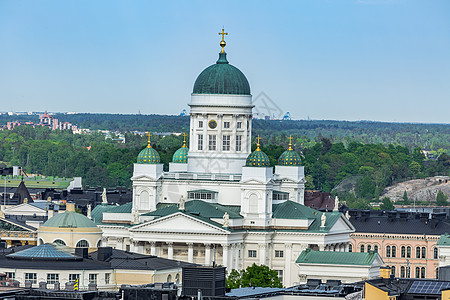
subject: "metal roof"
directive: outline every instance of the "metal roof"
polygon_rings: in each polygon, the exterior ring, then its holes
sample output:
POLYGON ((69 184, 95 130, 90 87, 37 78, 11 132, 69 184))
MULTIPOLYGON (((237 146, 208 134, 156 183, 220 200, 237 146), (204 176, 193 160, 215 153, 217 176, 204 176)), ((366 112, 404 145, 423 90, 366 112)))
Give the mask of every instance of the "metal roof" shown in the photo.
POLYGON ((379 254, 373 251, 365 252, 346 252, 324 251, 314 251, 308 248, 309 249, 304 250, 297 259, 295 263, 321 264, 351 265, 371 265, 379 254))
POLYGON ((8 254, 6 257, 14 259, 31 260, 79 260, 80 257, 71 254, 58 248, 53 245, 49 244, 45 244, 38 246, 23 250, 19 252, 8 254))

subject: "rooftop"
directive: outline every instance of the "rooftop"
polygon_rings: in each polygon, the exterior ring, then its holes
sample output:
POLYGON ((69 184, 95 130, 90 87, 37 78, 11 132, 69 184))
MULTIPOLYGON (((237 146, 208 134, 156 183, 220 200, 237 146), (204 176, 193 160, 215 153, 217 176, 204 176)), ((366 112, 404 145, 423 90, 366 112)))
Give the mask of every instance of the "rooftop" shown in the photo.
POLYGON ((345 252, 323 251, 314 251, 308 248, 309 249, 304 250, 297 259, 295 263, 321 264, 353 265, 362 265, 371 266, 379 254, 373 251, 365 252, 345 252))

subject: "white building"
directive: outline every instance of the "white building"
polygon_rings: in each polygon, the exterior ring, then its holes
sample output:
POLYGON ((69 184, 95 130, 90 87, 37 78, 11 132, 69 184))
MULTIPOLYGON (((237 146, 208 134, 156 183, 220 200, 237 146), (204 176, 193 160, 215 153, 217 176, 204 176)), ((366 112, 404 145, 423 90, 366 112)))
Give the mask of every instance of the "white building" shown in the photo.
POLYGON ((132 178, 133 186, 133 203, 117 207, 105 204, 97 207, 92 211, 92 219, 103 229, 103 244, 116 248, 208 265, 214 262, 226 266, 228 270, 245 268, 253 263, 266 265, 278 271, 284 285, 288 286, 299 282, 299 274, 295 262, 300 253, 307 248, 329 251, 347 251, 353 226, 340 212, 322 213, 304 206, 304 169, 299 155, 290 147, 281 156, 275 170, 271 167, 268 156, 258 148, 251 153, 252 110, 253 106, 249 83, 241 71, 229 64, 222 48, 218 61, 200 74, 195 82, 190 104, 190 130, 189 149, 185 144, 175 153, 168 172, 164 172, 158 153, 150 144, 139 154, 132 178))

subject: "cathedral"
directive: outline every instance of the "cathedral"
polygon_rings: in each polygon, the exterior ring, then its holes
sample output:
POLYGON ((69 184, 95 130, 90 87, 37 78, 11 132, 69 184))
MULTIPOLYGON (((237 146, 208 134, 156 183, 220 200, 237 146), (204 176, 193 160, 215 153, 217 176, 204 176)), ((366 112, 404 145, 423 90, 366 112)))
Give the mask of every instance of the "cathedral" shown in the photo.
POLYGON ((260 149, 258 136, 255 151, 251 152, 252 113, 253 105, 249 82, 243 73, 229 62, 225 50, 224 31, 222 30, 221 52, 216 63, 203 70, 195 81, 190 103, 190 121, 189 146, 184 142, 181 148, 175 152, 168 173, 164 171, 158 152, 152 147, 149 133, 148 146, 140 152, 134 165, 132 180, 133 198, 132 203, 119 206, 108 205, 106 200, 92 211, 91 218, 103 230, 103 245, 125 250, 205 265, 221 265, 227 267, 227 271, 244 269, 254 263, 266 265, 277 271, 284 286, 290 286, 304 281, 295 262, 304 249, 327 251, 348 251, 350 233, 355 230, 346 217, 337 211, 323 213, 304 206, 304 168, 301 164, 301 158, 291 145, 280 157, 275 168, 271 167, 268 156, 260 149))

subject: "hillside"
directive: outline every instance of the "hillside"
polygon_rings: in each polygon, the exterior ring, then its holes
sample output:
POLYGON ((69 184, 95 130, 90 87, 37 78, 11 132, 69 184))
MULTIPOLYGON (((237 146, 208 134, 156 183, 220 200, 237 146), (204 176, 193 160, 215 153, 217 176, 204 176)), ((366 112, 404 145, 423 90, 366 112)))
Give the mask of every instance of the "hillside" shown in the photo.
POLYGON ((389 197, 393 201, 402 201, 404 192, 407 191, 408 201, 426 201, 428 202, 435 201, 438 191, 441 190, 446 195, 450 196, 450 176, 437 176, 433 177, 429 177, 424 179, 416 179, 403 182, 395 184, 386 188, 382 197, 389 197))

